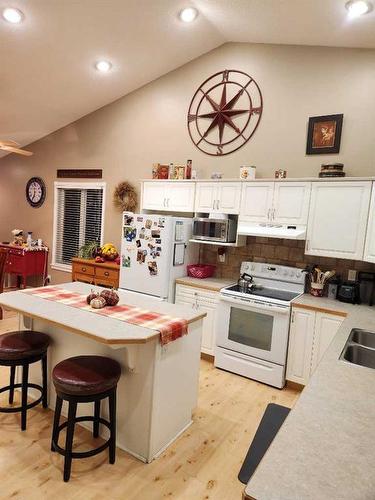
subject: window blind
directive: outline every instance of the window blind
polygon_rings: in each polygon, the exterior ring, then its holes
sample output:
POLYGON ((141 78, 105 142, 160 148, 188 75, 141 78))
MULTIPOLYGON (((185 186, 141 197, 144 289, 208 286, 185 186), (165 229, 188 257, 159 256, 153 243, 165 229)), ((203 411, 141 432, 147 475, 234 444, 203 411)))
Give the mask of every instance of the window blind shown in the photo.
POLYGON ((72 258, 78 255, 79 248, 86 243, 92 241, 96 241, 99 245, 101 241, 102 229, 103 188, 66 188, 59 187, 57 189, 55 230, 55 264, 70 265, 72 258))

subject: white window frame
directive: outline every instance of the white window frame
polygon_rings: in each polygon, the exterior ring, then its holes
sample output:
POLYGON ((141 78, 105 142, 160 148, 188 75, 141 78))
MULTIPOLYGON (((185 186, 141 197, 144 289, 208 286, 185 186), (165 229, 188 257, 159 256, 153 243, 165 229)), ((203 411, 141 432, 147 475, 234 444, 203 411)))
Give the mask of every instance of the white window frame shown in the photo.
POLYGON ((57 204, 58 196, 58 189, 102 189, 103 193, 102 204, 102 218, 101 231, 100 244, 103 245, 105 215, 106 189, 106 182, 101 182, 54 182, 54 203, 53 226, 53 239, 52 258, 51 269, 71 273, 72 269, 72 265, 57 263, 56 262, 57 227, 58 203, 57 204))

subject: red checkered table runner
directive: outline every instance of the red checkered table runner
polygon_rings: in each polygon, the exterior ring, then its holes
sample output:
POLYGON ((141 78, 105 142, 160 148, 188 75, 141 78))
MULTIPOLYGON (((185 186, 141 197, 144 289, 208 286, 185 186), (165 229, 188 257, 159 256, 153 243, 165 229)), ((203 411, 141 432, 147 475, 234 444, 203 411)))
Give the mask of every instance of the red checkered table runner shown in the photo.
POLYGON ((122 321, 128 323, 159 331, 160 335, 161 344, 164 345, 188 333, 188 324, 186 320, 181 318, 176 318, 166 315, 143 309, 136 306, 120 304, 116 306, 94 309, 87 304, 86 295, 53 286, 23 290, 23 292, 37 297, 56 302, 69 306, 122 321))

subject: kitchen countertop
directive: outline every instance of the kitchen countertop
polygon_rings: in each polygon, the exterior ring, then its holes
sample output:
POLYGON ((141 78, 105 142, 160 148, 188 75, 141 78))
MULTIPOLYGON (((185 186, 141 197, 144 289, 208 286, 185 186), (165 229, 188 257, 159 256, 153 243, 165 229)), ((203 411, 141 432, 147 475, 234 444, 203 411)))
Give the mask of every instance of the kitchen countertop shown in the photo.
MULTIPOLYGON (((159 336, 160 332, 114 319, 107 316, 96 315, 90 312, 38 297, 19 291, 0 294, 0 305, 30 317, 45 320, 73 332, 93 339, 105 344, 120 344, 145 343, 159 336)), ((118 291, 120 298, 119 304, 125 304, 138 306, 142 308, 175 317, 186 319, 189 324, 201 319, 207 315, 203 313, 198 313, 191 308, 162 301, 138 294, 124 291, 118 291)), ((77 282, 56 285, 59 287, 84 294, 89 294, 93 285, 77 282)), ((102 287, 95 287, 96 290, 102 290, 102 287)))
POLYGON ((375 370, 355 365, 339 360, 340 354, 353 327, 375 331, 375 309, 368 306, 347 304, 336 301, 304 295, 296 301, 297 307, 309 306, 324 307, 332 311, 343 311, 347 316, 310 380, 245 489, 245 498, 261 500, 375 500, 375 449, 373 436, 375 417, 375 370))
MULTIPOLYGON (((346 316, 357 309, 360 306, 352 304, 341 302, 337 300, 326 297, 315 297, 308 293, 306 293, 301 296, 297 298, 292 301, 292 306, 301 308, 305 308, 317 311, 324 312, 329 312, 343 316, 346 316)), ((364 307, 370 309, 366 306, 361 306, 364 307)), ((375 308, 374 311, 375 314, 375 308)))
POLYGON ((221 288, 228 286, 236 282, 236 280, 232 280, 216 278, 209 278, 201 279, 195 278, 188 276, 176 279, 176 284, 180 284, 204 289, 214 291, 220 291, 221 288))

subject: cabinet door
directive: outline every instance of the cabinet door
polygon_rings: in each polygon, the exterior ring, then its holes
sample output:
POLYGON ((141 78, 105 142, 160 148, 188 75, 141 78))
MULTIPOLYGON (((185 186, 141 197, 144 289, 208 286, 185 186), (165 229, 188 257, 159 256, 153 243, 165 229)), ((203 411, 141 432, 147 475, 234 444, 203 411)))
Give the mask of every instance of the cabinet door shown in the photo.
POLYGON ((207 313, 207 316, 203 319, 202 330, 202 342, 201 351, 214 356, 215 340, 215 330, 216 310, 219 299, 219 293, 204 290, 188 286, 177 284, 176 287, 176 294, 175 303, 182 305, 189 306, 198 311, 207 313))
POLYGON ((337 332, 345 318, 344 317, 332 314, 317 312, 316 314, 315 329, 314 335, 312 356, 311 369, 311 375, 319 363, 321 359, 337 332))
POLYGON ((296 225, 306 225, 308 216, 309 205, 310 201, 311 183, 305 182, 276 182, 274 190, 273 207, 273 220, 278 223, 296 225))
POLYGON ((287 380, 293 381, 304 385, 308 382, 311 370, 311 364, 315 318, 315 312, 305 309, 293 308, 290 329, 286 376, 287 380))
POLYGON ((368 223, 366 237, 364 256, 363 260, 369 262, 375 263, 375 187, 373 182, 371 201, 370 207, 368 223))
POLYGON ((165 192, 167 211, 180 212, 194 212, 195 182, 174 182, 172 183, 165 183, 165 192))
POLYGON ((367 223, 371 188, 371 182, 361 181, 343 182, 319 182, 313 183, 312 187, 305 254, 359 260, 363 258, 365 235, 367 223))
POLYGON ((143 182, 142 200, 142 204, 141 209, 156 210, 166 210, 165 183, 161 182, 143 182))
POLYGON ((231 214, 239 214, 240 209, 241 191, 241 182, 220 182, 217 186, 217 201, 215 207, 215 211, 220 213, 231 214))
POLYGON ((209 213, 214 211, 215 209, 217 198, 217 183, 198 182, 196 188, 195 211, 198 212, 209 213))
POLYGON ((266 222, 270 221, 270 216, 272 205, 274 186, 274 182, 254 182, 252 183, 243 183, 242 188, 241 206, 240 213, 240 220, 252 222, 266 222))

